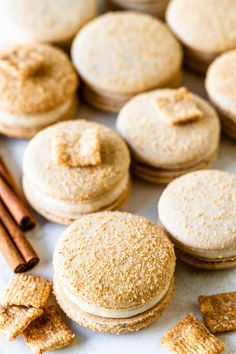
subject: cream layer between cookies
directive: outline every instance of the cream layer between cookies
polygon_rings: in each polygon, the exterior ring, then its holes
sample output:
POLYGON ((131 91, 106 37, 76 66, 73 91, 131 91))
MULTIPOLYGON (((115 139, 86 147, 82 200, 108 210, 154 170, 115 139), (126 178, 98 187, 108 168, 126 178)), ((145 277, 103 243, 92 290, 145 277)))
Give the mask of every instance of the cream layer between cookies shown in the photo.
POLYGON ((74 96, 65 101, 62 105, 58 106, 57 108, 43 113, 26 115, 26 114, 19 115, 0 110, 0 123, 9 126, 14 126, 17 128, 33 128, 39 126, 51 124, 58 121, 70 109, 73 104, 74 100, 74 96))
POLYGON ((162 291, 157 295, 143 305, 134 308, 123 310, 109 310, 105 308, 92 305, 82 300, 80 300, 69 292, 65 286, 61 287, 59 284, 59 286, 66 296, 68 301, 72 303, 76 306, 81 310, 85 312, 93 315, 102 317, 107 318, 113 318, 115 319, 132 317, 143 313, 158 304, 167 293, 170 287, 170 280, 162 291))
POLYGON ((171 240, 179 249, 187 254, 192 255, 190 256, 198 257, 204 260, 208 260, 217 261, 217 260, 230 258, 236 256, 236 248, 230 249, 212 250, 206 249, 206 250, 194 248, 184 245, 180 242, 174 237, 172 235, 164 226, 165 231, 168 235, 171 240))
POLYGON ((86 201, 78 201, 74 202, 68 201, 61 201, 63 200, 53 198, 41 192, 35 187, 30 183, 30 176, 26 176, 25 184, 27 184, 27 188, 33 199, 42 209, 51 213, 58 216, 67 217, 71 218, 80 216, 82 214, 86 214, 92 212, 97 211, 106 206, 112 204, 117 198, 124 193, 128 186, 129 182, 129 172, 117 185, 114 189, 94 200, 86 201))

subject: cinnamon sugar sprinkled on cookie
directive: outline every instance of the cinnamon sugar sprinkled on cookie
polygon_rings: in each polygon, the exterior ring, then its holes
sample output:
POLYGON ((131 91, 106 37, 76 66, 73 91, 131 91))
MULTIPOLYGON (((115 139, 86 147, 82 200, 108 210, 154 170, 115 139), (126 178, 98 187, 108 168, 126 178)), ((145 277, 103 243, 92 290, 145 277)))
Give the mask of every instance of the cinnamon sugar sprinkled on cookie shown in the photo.
POLYGON ((175 259, 173 247, 163 231, 146 219, 132 214, 117 212, 106 212, 102 213, 91 214, 80 219, 69 227, 59 241, 55 251, 53 263, 56 277, 58 277, 71 294, 91 304, 108 309, 117 310, 132 308, 144 304, 164 289, 172 278, 175 266, 175 259))
POLYGON ((23 164, 24 176, 37 188, 45 194, 57 199, 69 201, 78 201, 93 200, 114 189, 124 178, 128 173, 130 161, 130 157, 128 149, 126 145, 118 135, 110 129, 102 125, 96 123, 83 120, 77 120, 57 124, 42 131, 30 142, 26 150, 23 164), (70 168, 66 166, 59 166, 54 164, 51 158, 51 138, 53 134, 59 133, 65 131, 72 131, 79 134, 85 129, 98 128, 99 133, 101 164, 95 166, 70 168))
POLYGON ((26 79, 22 82, 21 78, 14 77, 10 76, 6 71, 0 68, 0 103, 1 109, 14 114, 36 114, 49 111, 57 107, 62 104, 68 99, 72 97, 76 90, 78 82, 76 74, 66 54, 60 50, 49 45, 36 43, 36 44, 27 45, 27 48, 37 51, 38 54, 43 56, 44 60, 44 66, 34 75, 26 79))
POLYGON ((172 236, 174 241, 181 243, 181 248, 190 251, 194 254, 202 250, 206 258, 216 258, 225 257, 226 252, 229 258, 236 254, 236 220, 235 216, 236 204, 236 176, 227 172, 215 170, 205 170, 187 174, 179 178, 171 183, 163 193, 160 199, 158 207, 160 220, 163 225, 172 236))

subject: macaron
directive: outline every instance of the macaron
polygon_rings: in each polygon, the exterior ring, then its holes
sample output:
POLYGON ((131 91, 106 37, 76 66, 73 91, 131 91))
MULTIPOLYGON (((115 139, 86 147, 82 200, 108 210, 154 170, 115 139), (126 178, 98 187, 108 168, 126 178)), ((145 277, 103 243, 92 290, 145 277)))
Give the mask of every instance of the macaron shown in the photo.
POLYGON ((83 25, 97 15, 96 0, 62 0, 58 1, 50 0, 8 0, 0 4, 1 14, 1 18, 5 25, 9 40, 14 43, 21 43, 38 41, 43 42, 49 42, 60 46, 67 47, 71 42, 73 38, 83 25))
POLYGON ((236 104, 235 100, 236 94, 236 79, 235 75, 236 69, 236 50, 232 50, 223 54, 216 59, 210 66, 208 70, 206 79, 205 84, 208 95, 211 101, 216 108, 219 113, 221 119, 223 130, 227 135, 236 140, 236 104))
POLYGON ((27 199, 34 209, 49 220, 64 224, 69 224, 85 214, 98 211, 118 209, 124 202, 128 196, 130 185, 129 169, 130 159, 128 148, 122 139, 110 129, 102 125, 84 120, 75 120, 56 124, 40 132, 31 140, 26 149, 23 161, 23 188, 27 199))
POLYGON ((121 9, 138 11, 147 13, 151 15, 156 16, 160 18, 164 18, 165 11, 169 2, 169 0, 107 0, 107 5, 108 9, 121 9))
POLYGON ((185 262, 198 268, 209 269, 223 269, 236 266, 236 220, 235 216, 236 204, 236 175, 227 172, 216 170, 204 170, 190 173, 177 179, 168 185, 161 196, 158 206, 159 221, 163 228, 168 234, 170 239, 175 245, 177 256, 185 262))
POLYGON ((71 119, 76 112, 77 104, 76 92, 78 85, 78 81, 76 73, 69 59, 65 53, 59 49, 46 44, 35 43, 28 45, 18 45, 7 49, 0 52, 0 133, 13 137, 22 138, 30 138, 42 129, 52 124, 62 120, 71 119))
POLYGON ((81 95, 91 105, 101 110, 113 112, 118 112, 125 103, 136 94, 153 88, 178 85, 181 74, 182 50, 180 45, 165 25, 165 24, 149 15, 135 12, 127 12, 111 12, 94 19, 81 30, 76 37, 72 45, 72 58, 74 65, 82 79, 81 95))
POLYGON ((198 96, 188 91, 187 87, 177 89, 161 89, 138 95, 127 103, 123 108, 118 116, 117 123, 117 128, 120 134, 126 141, 130 148, 132 159, 132 171, 138 176, 148 181, 160 184, 166 184, 175 178, 189 172, 208 167, 213 163, 217 155, 220 137, 220 121, 214 109, 204 100, 198 96))
POLYGON ((57 243, 53 258, 54 274, 54 292, 58 302, 65 313, 73 320, 83 326, 96 331, 118 334, 136 331, 152 323, 159 318, 172 299, 174 288, 175 255, 173 246, 166 235, 159 227, 142 217, 123 212, 101 212, 82 217, 67 228, 57 243))
POLYGON ((171 29, 183 44, 185 49, 185 62, 188 67, 196 72, 205 73, 208 67, 217 56, 228 50, 236 48, 236 0, 222 0, 218 1, 212 0, 172 0, 168 7, 166 17, 168 24, 171 29))

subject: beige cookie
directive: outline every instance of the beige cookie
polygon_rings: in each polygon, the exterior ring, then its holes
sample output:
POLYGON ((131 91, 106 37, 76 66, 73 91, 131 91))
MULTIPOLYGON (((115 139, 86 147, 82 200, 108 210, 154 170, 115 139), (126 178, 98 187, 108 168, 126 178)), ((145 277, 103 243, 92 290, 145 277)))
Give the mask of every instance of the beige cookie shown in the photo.
POLYGON ((77 105, 76 90, 78 86, 78 80, 75 72, 66 54, 60 50, 49 45, 36 43, 38 44, 19 45, 0 52, 0 133, 10 136, 20 138, 27 138, 31 137, 44 128, 59 121, 73 118, 77 105))
POLYGON ((236 80, 235 76, 236 66, 236 50, 232 50, 223 54, 214 61, 211 65, 208 70, 205 84, 210 100, 214 104, 220 115, 224 132, 235 140, 236 140, 236 105, 235 101, 236 89, 236 80))
POLYGON ((175 257, 173 247, 164 232, 158 227, 146 219, 132 214, 117 212, 103 212, 84 216, 70 226, 60 238, 56 247, 53 259, 54 271, 54 292, 58 302, 67 315, 83 326, 99 332, 108 332, 117 334, 135 331, 147 326, 158 318, 170 303, 174 289, 174 279, 175 257))
POLYGON ((77 70, 83 81, 81 89, 82 95, 87 102, 96 107, 104 110, 117 112, 126 102, 136 94, 154 88, 178 85, 181 73, 182 53, 182 49, 177 41, 165 25, 160 21, 148 15, 135 12, 113 12, 103 15, 87 24, 78 34, 75 39, 72 46, 72 56, 73 62, 77 70))
POLYGON ((183 44, 185 48, 185 64, 197 72, 205 73, 209 65, 217 56, 226 51, 231 49, 236 48, 236 0, 222 0, 218 1, 212 0, 172 0, 169 5, 166 17, 169 26, 183 44))
POLYGON ((158 206, 159 221, 176 247, 176 252, 178 257, 187 263, 199 268, 210 269, 222 269, 236 266, 236 237, 235 233, 236 221, 235 217, 236 199, 236 176, 227 172, 216 170, 202 170, 204 171, 193 172, 181 177, 170 183, 164 191, 159 201, 158 206))
POLYGON ((102 125, 84 120, 79 120, 56 124, 42 131, 31 140, 25 152, 23 166, 23 185, 26 196, 31 205, 41 214, 50 220, 65 224, 68 224, 85 214, 102 210, 112 210, 118 208, 125 200, 129 191, 130 183, 129 171, 130 159, 128 148, 122 139, 110 129, 102 125))
POLYGON ((9 0, 5 2, 3 0, 0 5, 1 16, 9 41, 13 43, 22 43, 38 41, 44 42, 48 42, 65 47, 69 46, 73 38, 80 29, 89 21, 96 16, 97 12, 96 4, 96 0, 62 0, 58 1, 50 0, 9 0))
POLYGON ((142 178, 152 182, 164 184, 181 175, 195 170, 205 168, 213 163, 217 155, 220 136, 220 123, 217 115, 213 108, 204 100, 198 96, 189 92, 186 88, 181 88, 176 90, 166 89, 153 91, 139 95, 134 98, 125 105, 118 116, 117 124, 117 128, 122 137, 126 140, 130 148, 132 157, 132 166, 133 172, 142 178))

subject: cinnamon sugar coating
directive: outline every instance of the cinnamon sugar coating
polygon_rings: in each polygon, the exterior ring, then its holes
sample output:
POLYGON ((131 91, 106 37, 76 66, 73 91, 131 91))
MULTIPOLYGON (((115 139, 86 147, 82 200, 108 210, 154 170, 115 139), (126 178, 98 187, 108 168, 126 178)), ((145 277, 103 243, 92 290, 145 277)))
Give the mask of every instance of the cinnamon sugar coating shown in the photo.
POLYGON ((44 63, 38 72, 34 75, 22 81, 22 79, 17 77, 13 77, 0 67, 0 109, 15 114, 33 114, 50 111, 62 104, 68 99, 74 95, 78 85, 78 80, 75 71, 66 54, 62 51, 49 45, 36 43, 36 44, 27 45, 28 50, 34 50, 44 58, 44 63))
POLYGON ((108 309, 117 310, 127 309, 143 305, 167 287, 173 275, 175 264, 174 248, 163 231, 146 219, 132 214, 119 212, 102 212, 82 217, 68 228, 64 233, 57 244, 53 260, 55 276, 59 278, 71 295, 90 304, 108 309))

